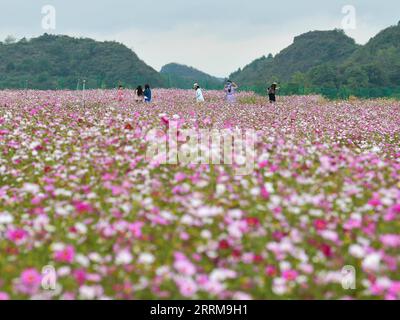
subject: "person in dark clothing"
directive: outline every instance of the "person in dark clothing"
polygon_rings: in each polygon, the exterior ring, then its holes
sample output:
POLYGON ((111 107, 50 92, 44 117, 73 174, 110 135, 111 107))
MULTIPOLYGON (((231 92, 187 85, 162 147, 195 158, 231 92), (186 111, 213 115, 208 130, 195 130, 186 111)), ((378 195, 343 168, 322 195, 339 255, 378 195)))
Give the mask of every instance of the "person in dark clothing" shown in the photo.
POLYGON ((145 102, 150 103, 152 99, 152 93, 150 87, 149 83, 148 85, 147 83, 145 86, 144 94, 144 98, 145 102))
POLYGON ((135 101, 138 102, 143 102, 144 98, 144 94, 142 86, 138 86, 136 90, 135 91, 135 101))
POLYGON ((269 102, 271 103, 275 103, 276 101, 276 94, 278 89, 277 84, 278 83, 273 83, 268 89, 269 102))

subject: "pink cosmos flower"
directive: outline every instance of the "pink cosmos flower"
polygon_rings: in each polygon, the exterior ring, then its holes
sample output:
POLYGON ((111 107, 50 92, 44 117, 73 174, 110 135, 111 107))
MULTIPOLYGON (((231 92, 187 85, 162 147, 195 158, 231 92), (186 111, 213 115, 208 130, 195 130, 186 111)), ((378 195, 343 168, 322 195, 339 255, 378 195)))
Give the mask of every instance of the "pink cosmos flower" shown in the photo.
POLYGON ((55 188, 52 184, 48 184, 50 185, 46 185, 45 184, 44 189, 47 193, 51 193, 54 192, 55 188))
POLYGON ((395 213, 398 214, 400 214, 400 203, 399 203, 395 205, 390 209, 395 213))
POLYGON ((196 272, 196 268, 193 263, 190 262, 185 255, 177 251, 174 255, 175 258, 174 267, 180 274, 188 276, 193 276, 196 272))
POLYGON ((119 196, 125 194, 127 194, 126 189, 124 187, 120 186, 113 185, 109 187, 111 191, 113 196, 119 196))
POLYGON ((209 125, 212 124, 212 119, 210 117, 206 117, 203 121, 203 122, 205 125, 209 125))
POLYGON ((79 201, 76 201, 74 205, 76 210, 79 214, 88 213, 93 213, 94 211, 94 209, 92 205, 91 204, 79 201))
POLYGON ((0 292, 0 301, 2 301, 9 300, 10 298, 8 294, 4 292, 0 292))
POLYGON ((139 222, 135 222, 129 225, 129 227, 128 227, 130 231, 134 236, 134 237, 138 239, 142 237, 142 228, 144 225, 144 223, 140 221, 139 222))
POLYGON ((331 164, 331 158, 328 156, 325 155, 320 157, 321 169, 324 171, 331 171, 332 167, 333 168, 331 164))
POLYGON ((266 160, 259 162, 259 163, 258 165, 260 169, 262 169, 268 166, 268 162, 269 164, 268 160, 266 160))
POLYGON ((175 175, 174 180, 179 183, 180 182, 184 181, 186 178, 186 174, 182 173, 184 172, 180 172, 176 174, 175 175))
POLYGON ((193 297, 193 296, 198 290, 198 288, 196 284, 193 280, 189 278, 185 278, 185 279, 180 280, 177 282, 181 295, 187 298, 193 297))
POLYGON ((180 234, 180 238, 184 241, 186 241, 190 239, 190 235, 186 232, 181 232, 180 234))
POLYGON ((273 173, 277 172, 279 169, 280 168, 276 165, 271 165, 270 167, 270 171, 273 173))
POLYGON ((42 279, 41 275, 36 269, 32 268, 23 271, 20 277, 20 282, 18 288, 17 288, 20 292, 31 295, 35 293, 39 290, 41 283, 41 279, 42 279))
POLYGON ((31 200, 31 204, 34 205, 38 205, 42 202, 43 198, 44 197, 42 197, 36 196, 38 197, 35 197, 31 200))
POLYGON ((270 265, 266 267, 265 272, 267 276, 272 277, 276 276, 277 274, 277 270, 275 266, 270 265))
POLYGON ((384 220, 387 221, 392 221, 396 219, 396 216, 400 214, 400 204, 397 204, 390 208, 389 208, 385 216, 384 215, 384 220))
POLYGON ((350 230, 359 228, 363 225, 362 224, 361 220, 353 219, 349 219, 349 220, 345 222, 343 227, 344 227, 345 230, 350 230))
POLYGON ((400 247, 400 235, 394 234, 388 234, 380 236, 380 240, 384 246, 393 248, 397 248, 400 247))
POLYGON ((382 203, 380 199, 380 198, 379 194, 375 193, 372 198, 368 201, 368 204, 374 207, 377 207, 381 205, 382 203))
POLYGON ((29 114, 33 116, 37 114, 38 113, 40 109, 38 108, 34 108, 30 110, 29 113, 29 114))
POLYGON ((294 270, 287 270, 282 272, 282 276, 285 280, 290 281, 295 281, 298 276, 298 272, 294 270))
POLYGON ((181 274, 188 276, 192 276, 196 273, 196 269, 195 267, 190 261, 186 260, 177 260, 179 261, 175 261, 174 266, 175 269, 181 274))
POLYGON ((385 288, 376 283, 374 283, 370 288, 370 290, 372 294, 372 295, 377 296, 382 295, 384 293, 385 289, 385 288))
POLYGON ((24 229, 16 228, 17 229, 12 229, 7 231, 6 234, 7 238, 12 241, 17 243, 17 244, 21 243, 26 239, 28 234, 24 229))
POLYGON ((262 186, 261 189, 260 193, 262 198, 265 199, 269 199, 270 195, 265 186, 262 186))
POLYGON ((316 219, 314 222, 314 226, 317 230, 321 231, 326 229, 327 225, 327 222, 325 220, 321 219, 316 219))
POLYGON ((393 281, 391 284, 390 289, 389 287, 389 292, 395 296, 398 297, 400 297, 400 281, 393 281))
POLYGON ((64 248, 64 249, 57 251, 54 253, 54 257, 55 261, 65 263, 72 263, 74 260, 75 254, 75 250, 73 246, 69 245, 64 248))
POLYGON ((112 181, 116 179, 117 175, 114 173, 106 173, 102 176, 102 180, 105 181, 112 181))
POLYGON ((80 286, 84 284, 86 280, 86 273, 84 269, 78 269, 74 271, 73 274, 76 281, 80 286))
POLYGON ((397 258, 395 257, 393 257, 389 255, 385 255, 383 258, 383 259, 386 264, 388 269, 392 271, 397 271, 397 263, 398 265, 397 258))

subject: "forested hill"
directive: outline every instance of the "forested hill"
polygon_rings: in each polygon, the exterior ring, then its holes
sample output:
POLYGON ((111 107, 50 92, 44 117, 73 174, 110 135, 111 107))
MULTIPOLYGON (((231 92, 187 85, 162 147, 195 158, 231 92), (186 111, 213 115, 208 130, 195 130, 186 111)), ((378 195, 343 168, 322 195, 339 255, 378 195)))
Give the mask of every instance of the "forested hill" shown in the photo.
MULTIPOLYGON (((223 80, 207 74, 194 68, 174 63, 164 66, 160 73, 147 65, 130 49, 124 45, 116 42, 100 42, 85 38, 77 38, 44 34, 45 35, 28 40, 24 38, 17 42, 8 40, 0 43, 0 88, 61 89, 76 89, 78 84, 82 87, 82 80, 86 79, 86 88, 113 88, 121 84, 127 87, 133 87, 147 83, 154 87, 164 87, 188 89, 196 82, 206 89, 221 89, 223 80)), ((344 89, 380 88, 378 95, 386 95, 386 89, 397 88, 400 83, 400 23, 382 31, 363 46, 357 44, 341 30, 325 31, 312 31, 296 37, 293 43, 275 56, 270 55, 259 58, 229 76, 243 89, 254 89, 261 92, 273 81, 295 88, 319 88, 339 90, 344 89)))
POLYGON ((335 30, 333 31, 315 31, 306 33, 295 38, 293 44, 283 50, 273 58, 271 55, 256 60, 244 68, 243 70, 239 70, 230 76, 236 82, 246 86, 256 85, 266 85, 268 82, 275 81, 289 82, 296 73, 304 73, 317 66, 327 63, 336 65, 341 63, 351 56, 359 47, 354 40, 345 35, 341 30, 335 30))
POLYGON ((357 86, 366 87, 376 86, 381 87, 400 87, 400 23, 396 26, 390 27, 380 32, 365 45, 361 47, 348 59, 342 64, 335 68, 331 67, 331 69, 334 74, 337 83, 355 87, 357 86))
POLYGON ((262 57, 254 61, 241 70, 240 69, 231 75, 231 78, 243 87, 264 87, 273 81, 313 88, 332 88, 336 89, 343 88, 355 89, 370 88, 375 89, 379 87, 384 96, 384 89, 400 87, 400 23, 382 31, 374 37, 365 45, 358 45, 341 30, 309 32, 295 38, 294 43, 275 56, 262 57))
POLYGON ((199 83, 200 86, 207 89, 220 89, 222 86, 223 80, 205 73, 194 68, 188 66, 175 63, 171 63, 164 66, 161 70, 161 74, 163 75, 168 87, 188 89, 193 88, 193 83, 199 83))
POLYGON ((14 43, 0 43, 0 88, 23 88, 28 87, 34 89, 76 89, 79 78, 82 85, 82 79, 86 79, 86 88, 112 88, 120 84, 131 87, 141 84, 149 83, 155 87, 165 86, 163 79, 159 73, 139 59, 133 51, 122 44, 115 42, 100 42, 90 39, 79 39, 66 36, 45 35, 28 40, 24 39, 14 43))

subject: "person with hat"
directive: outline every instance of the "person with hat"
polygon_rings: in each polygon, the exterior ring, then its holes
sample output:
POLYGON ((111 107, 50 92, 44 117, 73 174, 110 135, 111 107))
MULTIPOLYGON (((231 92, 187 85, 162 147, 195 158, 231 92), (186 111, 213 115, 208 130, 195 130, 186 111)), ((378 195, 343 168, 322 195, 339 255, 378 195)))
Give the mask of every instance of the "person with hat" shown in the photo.
POLYGON ((271 103, 275 103, 276 101, 276 94, 279 88, 276 86, 278 85, 275 81, 268 89, 269 102, 271 103))
POLYGON ((196 83, 194 84, 194 88, 196 91, 196 100, 198 103, 203 102, 205 101, 202 91, 198 83, 196 83))
POLYGON ((236 101, 235 92, 238 87, 236 83, 235 83, 230 80, 228 80, 225 86, 224 90, 226 94, 226 101, 229 103, 235 103, 236 101))

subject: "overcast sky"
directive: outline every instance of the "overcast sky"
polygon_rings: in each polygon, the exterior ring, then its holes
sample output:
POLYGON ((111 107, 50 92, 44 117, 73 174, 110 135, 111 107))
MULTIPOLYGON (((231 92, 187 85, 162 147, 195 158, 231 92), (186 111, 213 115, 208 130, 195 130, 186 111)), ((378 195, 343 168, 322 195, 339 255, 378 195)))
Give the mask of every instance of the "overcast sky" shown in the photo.
POLYGON ((345 31, 359 43, 364 43, 381 30, 391 25, 397 24, 400 19, 400 0, 331 0, 327 1, 315 0, 281 0, 277 1, 265 0, 142 0, 98 0, 94 1, 72 0, 0 0, 0 39, 4 40, 7 35, 13 35, 18 38, 36 36, 47 33, 89 37, 99 40, 114 40, 122 42, 132 49, 147 63, 158 70, 166 63, 177 62, 193 66, 213 75, 223 77, 263 55, 270 53, 275 54, 293 42, 293 36, 312 30, 327 30, 342 27, 343 14, 341 9, 346 5, 353 5, 356 10, 356 29, 345 31), (56 10, 56 30, 45 31, 42 27, 42 9, 43 5, 53 5, 56 10))

